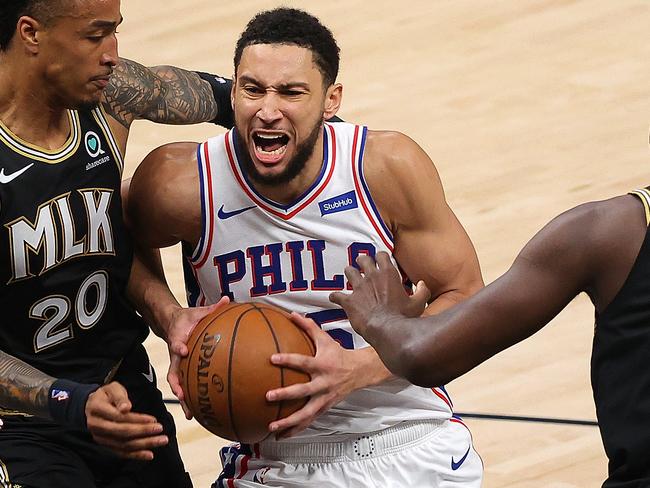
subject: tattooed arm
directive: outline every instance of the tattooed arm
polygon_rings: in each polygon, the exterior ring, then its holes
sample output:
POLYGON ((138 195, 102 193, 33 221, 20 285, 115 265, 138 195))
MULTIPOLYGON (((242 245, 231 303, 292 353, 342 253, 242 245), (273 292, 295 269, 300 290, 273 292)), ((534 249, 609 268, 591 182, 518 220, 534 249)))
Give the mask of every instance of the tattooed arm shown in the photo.
POLYGON ((127 130, 134 119, 146 119, 156 122, 171 124, 189 124, 210 121, 216 118, 219 108, 215 100, 211 86, 196 73, 171 66, 158 66, 149 68, 130 60, 122 58, 115 68, 108 84, 103 93, 103 106, 107 113, 127 130))
POLYGON ((0 351, 0 409, 16 411, 49 419, 48 400, 48 392, 55 379, 12 356, 0 351))

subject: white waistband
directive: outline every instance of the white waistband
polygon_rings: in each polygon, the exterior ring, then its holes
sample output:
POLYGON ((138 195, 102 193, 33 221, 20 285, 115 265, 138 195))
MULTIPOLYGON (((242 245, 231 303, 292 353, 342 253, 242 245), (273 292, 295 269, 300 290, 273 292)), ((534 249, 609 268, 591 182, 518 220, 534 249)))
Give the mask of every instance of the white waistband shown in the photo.
POLYGON ((436 434, 447 421, 435 419, 400 423, 384 430, 359 434, 328 436, 322 438, 314 437, 305 442, 295 441, 267 441, 259 444, 261 458, 277 459, 287 463, 332 462, 358 461, 393 453, 421 442, 436 434))

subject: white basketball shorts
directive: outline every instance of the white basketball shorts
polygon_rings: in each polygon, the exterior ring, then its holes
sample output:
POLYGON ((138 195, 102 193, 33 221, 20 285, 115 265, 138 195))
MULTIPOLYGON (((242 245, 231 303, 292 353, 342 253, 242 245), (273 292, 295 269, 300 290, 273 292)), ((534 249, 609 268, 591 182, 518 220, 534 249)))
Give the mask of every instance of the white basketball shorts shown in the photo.
POLYGON ((314 488, 367 487, 379 488, 396 487, 477 488, 481 486, 483 467, 481 459, 473 447, 470 431, 460 419, 453 417, 447 420, 434 420, 402 423, 385 430, 363 434, 340 435, 300 442, 264 442, 260 444, 248 445, 233 444, 222 449, 220 454, 224 469, 212 488, 237 488, 266 486, 277 487, 310 487, 314 488))

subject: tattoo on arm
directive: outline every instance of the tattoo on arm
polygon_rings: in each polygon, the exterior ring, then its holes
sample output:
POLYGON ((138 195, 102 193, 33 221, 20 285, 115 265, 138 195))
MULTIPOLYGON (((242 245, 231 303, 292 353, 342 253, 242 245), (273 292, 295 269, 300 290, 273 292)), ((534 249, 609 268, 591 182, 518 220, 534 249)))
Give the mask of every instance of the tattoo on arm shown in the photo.
POLYGON ((49 418, 48 397, 49 390, 55 379, 32 367, 20 360, 10 355, 0 351, 0 409, 14 411, 49 418))
POLYGON ((170 66, 158 66, 149 68, 130 60, 120 58, 120 63, 115 69, 103 94, 103 105, 108 114, 128 128, 134 119, 146 119, 156 122, 171 124, 187 124, 211 121, 216 117, 218 108, 209 83, 203 80, 194 72, 170 66))

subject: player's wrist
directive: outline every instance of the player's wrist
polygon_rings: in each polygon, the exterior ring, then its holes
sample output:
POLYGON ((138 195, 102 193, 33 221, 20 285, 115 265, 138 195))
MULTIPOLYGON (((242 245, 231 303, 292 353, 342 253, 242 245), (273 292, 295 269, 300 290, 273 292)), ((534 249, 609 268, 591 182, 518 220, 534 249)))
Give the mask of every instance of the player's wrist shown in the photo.
POLYGON ((209 122, 228 128, 234 127, 234 116, 231 104, 231 100, 232 80, 219 76, 203 72, 195 71, 196 74, 203 80, 209 83, 217 106, 217 116, 209 122))
POLYGON ((56 423, 80 430, 87 430, 87 423, 85 409, 89 396, 101 386, 97 384, 85 384, 63 379, 57 379, 51 384, 48 394, 48 408, 50 416, 56 423))

